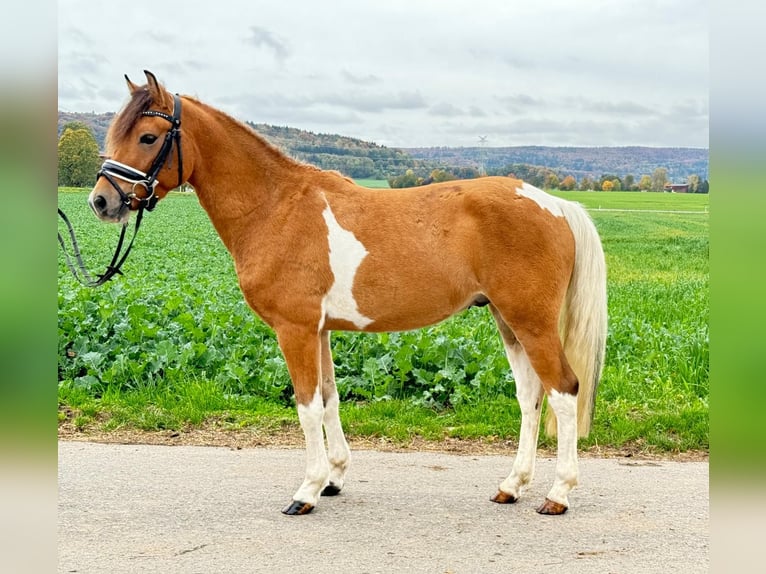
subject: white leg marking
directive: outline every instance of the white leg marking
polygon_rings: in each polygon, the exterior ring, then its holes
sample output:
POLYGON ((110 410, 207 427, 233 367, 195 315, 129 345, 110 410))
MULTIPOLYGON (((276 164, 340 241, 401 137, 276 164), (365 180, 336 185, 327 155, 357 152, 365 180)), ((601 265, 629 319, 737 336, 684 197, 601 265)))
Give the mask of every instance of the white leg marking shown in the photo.
POLYGON ((336 219, 328 203, 323 213, 328 230, 329 256, 330 266, 334 276, 334 283, 324 298, 322 304, 327 317, 348 320, 361 329, 374 321, 360 313, 353 295, 353 285, 357 270, 362 261, 368 253, 363 244, 356 238, 352 232, 342 228, 336 219))
POLYGON ((339 398, 336 392, 325 402, 324 419, 324 427, 326 433, 329 453, 330 473, 329 482, 339 489, 343 487, 350 456, 350 450, 346 441, 341 425, 339 415, 339 398))
POLYGON ((518 450, 510 474, 499 486, 500 490, 517 498, 520 496, 522 488, 532 480, 534 472, 538 437, 542 395, 542 386, 538 377, 531 365, 525 352, 520 344, 509 345, 505 344, 506 353, 515 377, 517 397, 521 410, 521 425, 518 450))
POLYGON ((560 217, 564 217, 564 213, 558 203, 559 199, 547 193, 542 190, 524 182, 521 188, 517 188, 516 193, 533 200, 543 209, 547 210, 554 215, 560 217))
POLYGON ((567 495, 578 482, 577 437, 577 396, 552 390, 548 398, 549 406, 553 408, 557 418, 557 434, 558 438, 557 453, 556 476, 554 483, 548 494, 547 498, 554 502, 560 503, 569 506, 567 495))
POLYGON ((306 405, 299 404, 297 408, 300 423, 305 435, 306 447, 306 472, 304 481, 293 497, 293 500, 316 505, 321 491, 327 485, 329 478, 329 465, 325 449, 322 425, 324 409, 320 390, 317 386, 317 391, 311 402, 306 405))

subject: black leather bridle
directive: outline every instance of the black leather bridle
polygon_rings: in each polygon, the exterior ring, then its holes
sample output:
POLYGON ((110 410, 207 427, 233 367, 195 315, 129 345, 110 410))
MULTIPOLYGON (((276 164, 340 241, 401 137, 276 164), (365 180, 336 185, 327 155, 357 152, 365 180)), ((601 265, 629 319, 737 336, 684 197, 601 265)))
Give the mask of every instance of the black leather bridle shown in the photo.
POLYGON ((105 177, 122 199, 123 203, 131 209, 133 200, 137 200, 139 210, 144 208, 148 211, 152 211, 156 205, 158 199, 154 192, 159 172, 168 161, 174 142, 177 151, 178 165, 178 186, 183 185, 183 163, 182 159, 180 122, 181 104, 180 97, 176 94, 174 98, 174 107, 172 116, 160 111, 150 110, 142 112, 142 116, 152 116, 164 118, 171 123, 171 127, 166 134, 163 144, 148 171, 145 173, 125 164, 109 159, 104 162, 97 174, 97 181, 101 176, 105 177), (127 194, 121 189, 114 178, 120 179, 132 184, 132 192, 127 194), (146 195, 141 197, 136 194, 135 189, 140 185, 146 189, 146 195))
POLYGON ((85 286, 94 287, 102 285, 118 274, 122 274, 120 269, 131 250, 141 222, 144 209, 151 212, 157 204, 158 198, 155 194, 155 188, 158 182, 157 177, 160 171, 166 163, 171 166, 169 159, 174 143, 177 151, 178 175, 178 186, 183 185, 183 169, 180 126, 181 98, 176 94, 174 98, 174 107, 172 116, 160 111, 150 110, 142 112, 142 116, 154 116, 163 118, 171 123, 160 150, 146 173, 125 164, 109 159, 104 162, 97 174, 97 182, 100 177, 105 177, 119 195, 123 204, 131 210, 137 210, 134 233, 125 251, 121 254, 128 223, 123 224, 117 246, 111 261, 104 272, 94 279, 87 270, 82 259, 71 223, 62 210, 58 208, 58 213, 67 226, 72 245, 71 257, 60 232, 57 238, 64 252, 66 264, 76 279, 85 286), (114 179, 116 178, 132 184, 132 192, 126 194, 114 179), (136 195, 136 186, 144 186, 147 195, 141 196, 136 195), (139 204, 133 208, 133 199, 139 204))

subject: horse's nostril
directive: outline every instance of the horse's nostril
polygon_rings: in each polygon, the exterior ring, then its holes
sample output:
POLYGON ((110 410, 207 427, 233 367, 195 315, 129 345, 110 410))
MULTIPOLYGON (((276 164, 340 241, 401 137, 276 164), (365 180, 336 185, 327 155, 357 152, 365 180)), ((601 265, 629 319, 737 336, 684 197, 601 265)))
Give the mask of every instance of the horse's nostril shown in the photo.
POLYGON ((95 197, 93 202, 95 207, 101 211, 102 211, 106 208, 106 204, 107 204, 106 200, 103 196, 99 195, 95 197))

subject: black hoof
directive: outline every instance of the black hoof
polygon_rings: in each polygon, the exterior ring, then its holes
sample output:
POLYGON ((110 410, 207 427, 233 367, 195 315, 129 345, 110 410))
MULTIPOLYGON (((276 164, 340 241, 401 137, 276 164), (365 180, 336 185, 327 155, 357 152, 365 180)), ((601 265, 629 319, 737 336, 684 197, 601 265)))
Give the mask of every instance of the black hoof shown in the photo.
POLYGON ((310 513, 314 508, 311 504, 293 500, 290 505, 282 509, 282 513, 286 515, 302 515, 310 513))
POLYGON ((324 496, 334 496, 338 495, 341 491, 341 487, 338 486, 332 483, 330 483, 322 490, 321 495, 324 496))

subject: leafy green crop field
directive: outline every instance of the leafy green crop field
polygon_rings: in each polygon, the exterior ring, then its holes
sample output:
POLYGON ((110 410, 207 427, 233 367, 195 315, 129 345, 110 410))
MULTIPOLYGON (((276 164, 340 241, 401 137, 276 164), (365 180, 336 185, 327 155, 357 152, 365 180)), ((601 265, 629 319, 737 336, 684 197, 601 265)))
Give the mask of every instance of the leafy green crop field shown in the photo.
MULTIPOLYGON (((187 429, 202 425, 231 429, 250 427, 275 430, 297 423, 288 374, 272 332, 246 306, 239 290, 231 259, 193 194, 171 194, 145 220, 122 276, 95 290, 78 286, 59 257, 58 318, 58 390, 60 423, 82 430, 146 429, 187 429)), ((606 364, 598 397, 592 435, 580 445, 674 452, 708 449, 708 197, 670 194, 562 192, 589 207, 604 242, 608 265, 609 323, 606 364)), ((380 437, 406 441, 415 436, 434 441, 448 437, 516 441, 520 422, 514 384, 494 324, 486 309, 474 308, 429 329, 389 334, 333 333, 333 345, 339 391, 345 400, 340 413, 349 436, 380 437)), ((86 205, 86 193, 68 190, 57 201, 75 225, 89 269, 100 272, 108 262, 118 236, 118 227, 99 223, 86 205)), ((543 446, 556 444, 549 438, 540 438, 543 446)))

